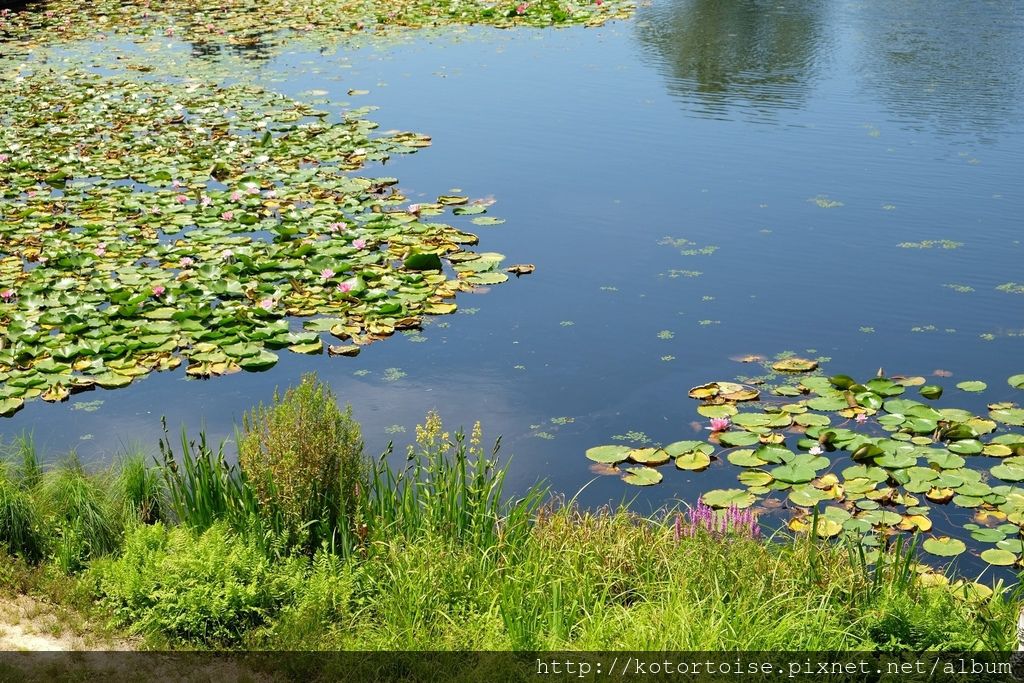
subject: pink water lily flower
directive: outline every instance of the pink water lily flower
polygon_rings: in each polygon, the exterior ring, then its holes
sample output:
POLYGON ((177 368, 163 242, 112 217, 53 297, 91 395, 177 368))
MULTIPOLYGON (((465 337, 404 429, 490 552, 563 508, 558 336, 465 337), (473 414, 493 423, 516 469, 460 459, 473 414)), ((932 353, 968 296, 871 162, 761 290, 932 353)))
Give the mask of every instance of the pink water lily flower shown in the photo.
POLYGON ((320 275, 323 280, 327 280, 331 278, 336 274, 333 270, 329 268, 324 268, 320 273, 320 275))
POLYGON ((420 204, 416 203, 408 205, 407 212, 414 215, 418 215, 422 208, 420 204))
POLYGON ((265 298, 258 303, 258 305, 261 309, 269 311, 274 307, 275 303, 274 298, 265 298))
POLYGON ((278 193, 274 190, 267 190, 265 193, 265 197, 268 198, 276 198, 278 193))
POLYGON ((165 36, 169 37, 174 36, 175 31, 173 27, 168 27, 165 31, 165 36))
POLYGON ((353 240, 352 245, 357 249, 364 249, 366 246, 366 240, 361 238, 356 238, 358 239, 353 240))
POLYGON ((179 189, 184 186, 183 185, 180 180, 177 179, 173 179, 171 184, 173 189, 179 189))
POLYGON ((230 201, 236 202, 242 199, 243 195, 240 191, 236 190, 231 193, 229 197, 230 201))
POLYGON ((725 417, 710 418, 710 430, 713 432, 720 432, 728 430, 731 423, 729 418, 725 417))
POLYGON ((152 294, 157 297, 162 296, 166 291, 164 286, 160 285, 155 285, 152 289, 152 294))
POLYGON ((0 154, 0 163, 6 163, 10 158, 8 154, 0 154))
POLYGON ((179 204, 183 204, 187 203, 188 199, 188 198, 185 194, 180 194, 175 197, 175 199, 179 204))
POLYGON ((862 413, 858 413, 855 418, 855 422, 859 424, 865 424, 868 420, 867 414, 862 413))
POLYGON ((200 205, 205 208, 211 205, 212 201, 209 196, 203 195, 200 201, 200 205))
POLYGON ((343 222, 336 222, 329 224, 328 229, 331 232, 339 232, 343 230, 347 227, 347 224, 343 222))
POLYGON ((100 256, 105 255, 106 251, 106 243, 99 243, 94 251, 95 255, 100 256))
POLYGON ((261 192, 260 188, 256 185, 248 185, 247 190, 248 194, 253 195, 257 195, 261 192))
POLYGON ((225 260, 233 258, 234 255, 232 250, 230 249, 225 249, 225 250, 221 252, 221 258, 225 259, 225 260))
POLYGON ((5 289, 0 292, 0 299, 2 299, 4 303, 10 303, 15 297, 15 292, 10 289, 5 289))
POLYGON ((233 211, 227 210, 229 211, 225 211, 221 214, 221 218, 224 220, 229 221, 233 220, 234 215, 233 211))
POLYGON ((820 445, 815 445, 808 450, 809 454, 817 456, 822 454, 823 450, 820 445))
POLYGON ((194 259, 190 257, 186 256, 180 259, 179 264, 182 268, 188 268, 194 264, 194 259))
POLYGON ((347 293, 351 291, 355 288, 356 283, 354 279, 350 279, 342 282, 337 285, 337 290, 342 293, 347 293))
POLYGON ((522 15, 528 10, 529 4, 524 2, 518 5, 515 10, 518 15, 522 15))

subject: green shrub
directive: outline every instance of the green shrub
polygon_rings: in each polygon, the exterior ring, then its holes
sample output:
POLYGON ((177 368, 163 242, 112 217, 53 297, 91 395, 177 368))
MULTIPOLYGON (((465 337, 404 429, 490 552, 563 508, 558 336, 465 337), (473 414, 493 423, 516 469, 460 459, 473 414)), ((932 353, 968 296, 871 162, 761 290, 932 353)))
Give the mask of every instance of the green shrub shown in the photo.
POLYGON ((277 519, 282 530, 311 554, 324 542, 345 552, 354 544, 360 497, 365 493, 367 467, 362 454, 363 447, 359 426, 351 417, 351 408, 341 411, 328 387, 320 383, 312 373, 303 377, 299 386, 287 390, 282 398, 276 391, 271 406, 260 405, 244 416, 242 432, 238 438, 240 466, 260 503, 260 510, 265 517, 277 519))
POLYGON ((97 475, 87 476, 78 461, 72 457, 54 470, 44 474, 38 490, 38 500, 44 528, 49 538, 50 553, 59 567, 67 573, 80 569, 87 560, 101 556, 115 549, 119 540, 119 517, 109 493, 109 485, 97 475))
POLYGON ((210 646, 236 644, 248 630, 261 625, 277 610, 289 591, 290 582, 287 577, 301 570, 305 562, 288 561, 272 563, 258 546, 232 533, 225 523, 217 523, 197 536, 184 527, 168 528, 161 524, 137 527, 128 533, 123 552, 117 559, 98 561, 90 571, 103 604, 112 610, 119 624, 141 633, 160 634, 185 642, 210 646))
POLYGON ((0 547, 6 548, 9 553, 21 556, 32 563, 41 559, 43 552, 43 543, 40 537, 37 517, 31 497, 16 485, 9 476, 6 467, 0 462, 0 547))

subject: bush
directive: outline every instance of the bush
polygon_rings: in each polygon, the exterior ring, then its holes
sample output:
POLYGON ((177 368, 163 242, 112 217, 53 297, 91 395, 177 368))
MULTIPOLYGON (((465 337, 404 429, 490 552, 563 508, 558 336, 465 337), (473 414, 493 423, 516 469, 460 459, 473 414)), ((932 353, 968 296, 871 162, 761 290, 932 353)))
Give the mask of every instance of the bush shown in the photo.
POLYGON ((165 635, 182 641, 210 646, 236 644, 245 632, 264 623, 278 608, 289 592, 288 576, 302 570, 305 561, 271 562, 258 546, 232 534, 225 523, 217 523, 197 536, 184 527, 168 528, 161 524, 137 527, 127 535, 123 552, 117 559, 97 562, 91 570, 102 603, 112 610, 118 623, 140 633, 165 635))
POLYGON ((238 437, 240 466, 259 501, 262 516, 277 519, 280 531, 286 532, 295 544, 304 546, 311 556, 323 542, 344 552, 354 544, 360 498, 366 490, 367 466, 363 458, 360 428, 351 415, 351 408, 340 410, 331 391, 311 374, 304 376, 298 387, 288 389, 282 398, 276 391, 271 406, 260 405, 244 416, 242 434, 238 437))

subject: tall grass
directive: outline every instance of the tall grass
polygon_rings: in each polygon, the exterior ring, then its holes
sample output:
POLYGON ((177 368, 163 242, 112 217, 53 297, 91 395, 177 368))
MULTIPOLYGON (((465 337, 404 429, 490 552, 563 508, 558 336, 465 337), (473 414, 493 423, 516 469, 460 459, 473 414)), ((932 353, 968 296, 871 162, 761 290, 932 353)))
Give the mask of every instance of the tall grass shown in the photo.
POLYGON ((251 517, 257 514, 258 502, 237 466, 227 463, 222 442, 215 453, 208 443, 205 432, 201 432, 198 442, 189 439, 186 430, 182 429, 180 440, 181 450, 180 459, 176 456, 164 421, 164 435, 158 443, 162 462, 161 471, 166 488, 170 507, 177 521, 198 531, 207 529, 222 519, 236 528, 244 528, 251 517))
POLYGON ((43 556, 43 541, 40 534, 39 525, 33 502, 28 493, 22 489, 10 475, 8 467, 0 462, 0 543, 11 555, 19 555, 31 562, 37 562, 43 556))
POLYGON ((385 535, 400 534, 410 539, 429 534, 486 549, 514 537, 523 538, 535 513, 546 494, 546 489, 535 485, 522 498, 505 500, 504 487, 508 465, 500 466, 497 457, 500 446, 500 438, 487 458, 481 447, 482 438, 479 422, 475 426, 468 442, 461 430, 451 439, 437 414, 431 411, 423 425, 417 427, 416 446, 409 446, 405 467, 397 471, 389 464, 386 452, 374 466, 369 502, 369 518, 385 535))
POLYGON ((36 499, 50 541, 52 558, 64 572, 76 571, 88 560, 113 551, 120 541, 120 517, 112 499, 110 484, 100 475, 87 476, 76 456, 67 457, 57 468, 43 474, 36 499))
POLYGON ((152 524, 166 518, 168 505, 166 496, 165 481, 157 468, 147 466, 145 456, 140 452, 125 454, 120 460, 115 483, 116 494, 127 518, 145 524, 152 524))

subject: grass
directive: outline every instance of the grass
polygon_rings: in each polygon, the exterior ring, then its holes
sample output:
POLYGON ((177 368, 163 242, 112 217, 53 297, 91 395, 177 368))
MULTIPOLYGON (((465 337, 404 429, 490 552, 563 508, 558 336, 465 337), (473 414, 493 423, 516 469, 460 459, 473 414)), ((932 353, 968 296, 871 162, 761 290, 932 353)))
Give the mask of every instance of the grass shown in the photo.
POLYGON ((222 448, 182 436, 179 454, 163 439, 159 462, 149 466, 138 453, 124 456, 115 470, 88 474, 72 458, 42 469, 28 439, 15 445, 8 464, 0 469, 0 552, 7 552, 0 581, 8 590, 33 591, 88 611, 154 647, 281 649, 500 650, 796 650, 1015 649, 1019 592, 997 585, 990 596, 978 592, 975 584, 928 570, 917 562, 916 540, 891 542, 873 563, 860 545, 811 540, 808 535, 762 541, 742 532, 678 534, 674 513, 652 520, 623 509, 586 510, 552 497, 540 485, 516 498, 503 490, 508 464, 499 462, 497 447, 485 452, 479 425, 468 435, 446 433, 438 415, 430 414, 400 466, 387 456, 371 462, 357 448, 358 425, 347 424, 316 453, 304 455, 313 472, 329 473, 311 488, 315 500, 296 508, 302 497, 283 503, 272 472, 283 465, 275 455, 295 445, 312 400, 328 421, 351 419, 324 406, 325 395, 311 378, 310 391, 287 393, 269 409, 277 418, 256 412, 246 427, 275 449, 255 448, 240 466, 230 463, 222 448), (355 478, 341 477, 330 461, 342 447, 355 478), (317 527, 315 536, 295 532, 317 527))

